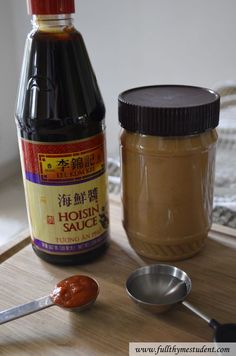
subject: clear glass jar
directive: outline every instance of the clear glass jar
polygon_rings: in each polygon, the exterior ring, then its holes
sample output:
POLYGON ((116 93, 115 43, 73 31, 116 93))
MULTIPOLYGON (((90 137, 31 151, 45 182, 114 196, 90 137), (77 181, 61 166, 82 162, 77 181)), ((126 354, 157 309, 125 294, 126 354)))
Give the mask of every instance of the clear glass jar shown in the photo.
MULTIPOLYGON (((211 121, 212 128, 208 128, 202 132, 181 135, 173 135, 173 131, 167 136, 144 134, 137 131, 137 125, 134 130, 123 128, 121 132, 120 143, 122 179, 123 225, 131 245, 137 253, 146 257, 163 261, 184 259, 195 254, 204 246, 212 221, 212 213, 214 178, 215 157, 217 134, 214 127, 218 119, 211 121)), ((130 114, 120 123, 124 127, 129 122, 130 114)), ((172 91, 176 92, 176 96, 179 97, 179 87, 172 87, 172 91)), ((139 111, 138 125, 140 125, 140 109, 139 111)), ((181 132, 180 126, 175 133, 181 132)), ((167 117, 166 113, 162 113, 162 117, 167 117)), ((145 125, 148 120, 145 116, 145 125)))

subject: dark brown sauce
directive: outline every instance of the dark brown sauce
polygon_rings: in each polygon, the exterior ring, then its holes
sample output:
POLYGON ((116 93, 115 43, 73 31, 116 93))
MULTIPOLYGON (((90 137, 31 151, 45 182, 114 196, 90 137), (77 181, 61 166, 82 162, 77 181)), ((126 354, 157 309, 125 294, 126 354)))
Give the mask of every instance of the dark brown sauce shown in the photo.
MULTIPOLYGON (((16 120, 20 137, 28 140, 44 142, 59 142, 76 140, 86 138, 98 134, 104 130, 105 107, 97 83, 81 34, 73 28, 58 33, 54 32, 32 31, 27 40, 26 50, 30 52, 25 64, 25 70, 22 75, 16 114, 16 120)), ((48 254, 38 249, 33 245, 36 254, 48 262, 62 264, 77 264, 86 262, 93 259, 105 251, 108 242, 91 251, 74 255, 58 255, 48 254)))
POLYGON ((62 141, 68 141, 91 136, 102 131, 105 109, 101 95, 88 56, 82 37, 75 29, 61 33, 49 33, 40 31, 32 32, 29 36, 27 48, 31 52, 26 65, 26 73, 20 87, 18 103, 16 113, 16 118, 20 128, 21 136, 30 140, 47 142, 62 141), (36 92, 37 100, 33 102, 34 91, 36 92))

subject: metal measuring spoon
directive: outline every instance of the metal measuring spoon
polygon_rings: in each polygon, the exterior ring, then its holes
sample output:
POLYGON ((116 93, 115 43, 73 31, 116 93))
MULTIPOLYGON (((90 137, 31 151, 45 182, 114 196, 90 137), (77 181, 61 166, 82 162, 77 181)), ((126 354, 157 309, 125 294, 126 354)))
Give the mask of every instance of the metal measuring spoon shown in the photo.
POLYGON ((174 266, 159 264, 145 266, 137 269, 130 275, 126 283, 126 289, 128 294, 135 303, 152 312, 159 313, 165 312, 177 303, 181 303, 190 310, 208 323, 208 325, 214 329, 214 341, 218 343, 223 342, 236 342, 236 324, 221 324, 214 319, 209 318, 206 314, 203 313, 188 302, 183 300, 187 297, 191 290, 192 283, 188 275, 180 269, 174 266))
POLYGON ((87 276, 80 275, 78 276, 72 276, 65 279, 59 282, 55 287, 50 295, 34 300, 28 303, 16 306, 6 310, 0 312, 0 325, 5 323, 22 317, 39 311, 46 308, 53 306, 58 306, 68 310, 77 311, 81 311, 88 308, 95 302, 97 297, 99 293, 99 287, 97 282, 93 279, 87 276))

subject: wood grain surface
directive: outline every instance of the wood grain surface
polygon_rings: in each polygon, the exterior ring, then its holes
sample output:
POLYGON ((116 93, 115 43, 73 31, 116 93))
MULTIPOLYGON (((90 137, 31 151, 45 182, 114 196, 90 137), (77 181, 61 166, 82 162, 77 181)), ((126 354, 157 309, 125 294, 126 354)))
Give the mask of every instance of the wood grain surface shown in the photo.
POLYGON ((15 254, 30 243, 31 239, 30 238, 30 234, 29 229, 25 229, 27 230, 24 230, 19 234, 15 236, 8 242, 0 247, 0 263, 4 262, 4 261, 15 254))
MULTIPOLYGON (((209 326, 203 321, 180 305, 163 315, 153 315, 139 308, 128 297, 125 290, 125 282, 130 273, 140 265, 154 263, 138 257, 129 246, 120 222, 120 202, 111 200, 111 246, 104 256, 92 263, 86 265, 73 267, 62 267, 54 266, 42 261, 35 255, 30 246, 25 247, 0 265, 0 309, 4 309, 48 294, 56 283, 60 280, 74 274, 86 274, 96 278, 100 285, 100 294, 96 303, 91 309, 80 313, 69 312, 54 306, 48 309, 11 322, 0 326, 0 355, 80 355, 84 356, 117 355, 128 355, 128 347, 130 341, 157 342, 208 342, 212 341, 213 333, 209 326)), ((183 269, 190 275, 193 285, 192 291, 188 299, 192 303, 210 316, 221 322, 236 322, 236 250, 208 238, 206 247, 195 257, 173 264, 183 269)))

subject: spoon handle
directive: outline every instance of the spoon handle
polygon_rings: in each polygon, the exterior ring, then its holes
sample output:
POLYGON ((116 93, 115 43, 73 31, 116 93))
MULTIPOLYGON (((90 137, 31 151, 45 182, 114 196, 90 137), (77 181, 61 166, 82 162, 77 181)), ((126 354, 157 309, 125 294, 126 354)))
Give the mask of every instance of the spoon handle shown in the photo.
POLYGON ((0 324, 4 324, 5 323, 33 313, 49 307, 53 305, 54 305, 49 295, 44 297, 40 298, 25 304, 20 305, 0 312, 0 324))
POLYGON ((187 308, 197 315, 204 320, 205 320, 209 325, 211 321, 211 317, 210 319, 206 314, 202 312, 197 308, 188 302, 186 301, 182 301, 182 304, 187 308))

